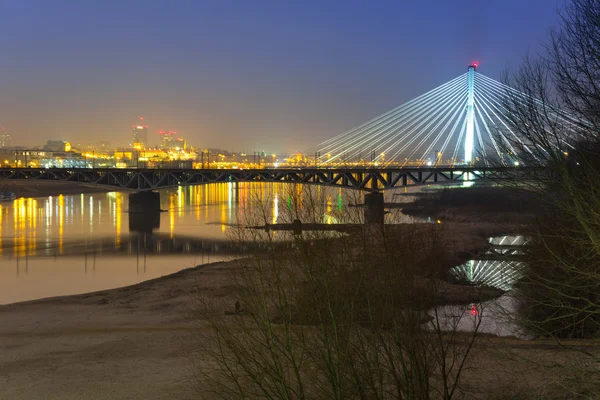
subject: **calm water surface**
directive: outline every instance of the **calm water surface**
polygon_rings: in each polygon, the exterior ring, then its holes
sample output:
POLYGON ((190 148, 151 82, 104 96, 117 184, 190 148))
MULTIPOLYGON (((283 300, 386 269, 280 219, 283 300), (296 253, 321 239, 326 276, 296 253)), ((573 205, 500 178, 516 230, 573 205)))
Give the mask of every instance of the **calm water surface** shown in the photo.
MULTIPOLYGON (((270 223, 282 222, 282 214, 292 205, 294 193, 306 201, 306 186, 285 184, 225 183, 199 186, 193 186, 161 191, 161 203, 160 226, 153 232, 162 239, 148 254, 141 255, 136 248, 138 235, 129 229, 128 192, 99 193, 35 198, 21 198, 14 201, 0 204, 0 304, 121 287, 168 274, 203 263, 229 259, 229 255, 217 253, 192 252, 181 254, 187 245, 183 239, 205 240, 209 243, 226 239, 234 224, 259 210, 270 223), (87 246, 102 243, 106 251, 99 255, 85 254, 87 246)), ((348 204, 361 202, 360 193, 339 189, 312 186, 309 193, 322 204, 322 222, 341 222, 343 211, 349 211, 348 204)), ((391 194, 387 194, 387 201, 391 201, 391 194)))
MULTIPOLYGON (((217 250, 240 221, 247 220, 249 215, 261 215, 257 222, 280 223, 290 222, 286 211, 294 207, 294 196, 300 200, 298 207, 306 209, 317 199, 316 212, 324 223, 348 222, 363 210, 348 206, 362 202, 361 193, 341 189, 284 184, 222 183, 161 191, 161 209, 159 226, 152 233, 153 246, 139 246, 145 235, 129 230, 128 192, 115 192, 18 199, 12 202, 0 203, 0 304, 122 287, 169 274, 204 263, 230 259, 234 256, 217 250), (212 251, 197 250, 198 242, 212 251), (101 254, 88 249, 97 248, 102 244, 101 254)), ((477 284, 484 284, 508 290, 518 276, 518 264, 499 261, 482 261, 472 260, 453 271, 458 278, 477 284)), ((484 316, 482 330, 489 333, 520 336, 518 328, 502 319, 505 313, 513 309, 512 298, 508 294, 495 301, 484 303, 477 312, 484 316)), ((460 330, 471 330, 474 317, 471 307, 443 307, 443 313, 454 316, 443 322, 456 321, 456 316, 460 317, 460 330)), ((522 245, 522 236, 490 238, 492 245, 522 245)), ((411 196, 397 196, 386 192, 386 201, 395 202, 412 201, 411 196)), ((411 221, 395 209, 392 219, 402 222, 411 221)))

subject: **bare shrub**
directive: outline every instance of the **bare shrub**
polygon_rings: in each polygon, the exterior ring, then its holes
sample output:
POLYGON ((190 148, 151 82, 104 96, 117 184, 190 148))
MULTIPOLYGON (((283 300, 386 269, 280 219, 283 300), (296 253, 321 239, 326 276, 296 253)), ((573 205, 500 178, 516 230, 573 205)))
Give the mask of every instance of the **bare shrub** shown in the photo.
MULTIPOLYGON (((241 229, 235 231, 234 240, 258 243, 260 251, 238 261, 233 278, 238 309, 223 316, 207 298, 199 300, 198 311, 210 328, 203 341, 202 354, 208 359, 199 368, 201 390, 210 390, 210 397, 232 398, 313 399, 403 399, 456 398, 460 392, 460 378, 477 335, 480 318, 474 317, 472 333, 458 333, 458 323, 467 314, 445 315, 438 306, 443 299, 440 279, 453 260, 447 249, 442 226, 430 224, 411 226, 359 226, 349 235, 326 231, 305 231, 300 234, 270 230, 264 231, 241 229)), ((279 221, 323 221, 323 215, 345 221, 361 221, 357 210, 333 210, 325 194, 305 186, 290 189, 289 200, 278 215, 279 221)), ((272 220, 272 204, 267 202, 253 212, 246 208, 243 225, 260 225, 272 220)))

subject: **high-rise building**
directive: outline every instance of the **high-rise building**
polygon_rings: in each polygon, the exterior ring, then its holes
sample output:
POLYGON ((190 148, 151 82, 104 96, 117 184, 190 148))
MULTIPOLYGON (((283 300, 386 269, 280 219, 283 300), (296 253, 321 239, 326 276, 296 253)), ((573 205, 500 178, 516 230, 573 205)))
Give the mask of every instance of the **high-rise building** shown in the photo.
POLYGON ((133 133, 132 137, 133 143, 132 142, 133 147, 139 149, 147 147, 148 143, 147 141, 148 137, 147 133, 148 129, 148 125, 143 125, 144 119, 141 117, 138 125, 133 125, 132 128, 133 133))
POLYGON ((158 132, 161 138, 160 143, 160 147, 163 149, 180 150, 184 150, 188 147, 186 141, 182 138, 177 136, 177 132, 173 131, 165 131, 161 130, 158 132))
POLYGON ((10 142, 11 136, 5 132, 5 128, 3 126, 0 131, 0 148, 7 148, 10 146, 10 142))

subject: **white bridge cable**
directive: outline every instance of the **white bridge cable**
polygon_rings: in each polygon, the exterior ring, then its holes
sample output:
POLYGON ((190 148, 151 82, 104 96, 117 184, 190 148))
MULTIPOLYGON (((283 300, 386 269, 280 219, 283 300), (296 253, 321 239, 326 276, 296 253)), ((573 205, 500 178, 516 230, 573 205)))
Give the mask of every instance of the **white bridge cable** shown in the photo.
MULTIPOLYGON (((545 157, 548 153, 546 150, 529 142, 527 143, 524 142, 519 135, 515 134, 509 127, 508 129, 518 141, 525 150, 538 162, 540 161, 539 152, 537 156, 532 150, 533 147, 536 151, 546 154, 541 157, 545 157)), ((491 104, 497 106, 494 108, 502 107, 506 113, 510 112, 506 107, 503 102, 504 97, 502 97, 502 94, 497 91, 491 91, 488 93, 491 104)), ((550 132, 547 126, 542 128, 547 132, 550 132)))
POLYGON ((323 150, 329 148, 342 140, 346 140, 359 134, 369 127, 370 127, 377 123, 380 123, 392 117, 397 113, 405 111, 418 104, 423 102, 426 99, 435 96, 453 86, 458 82, 466 78, 466 73, 444 84, 433 89, 428 92, 397 107, 362 124, 338 135, 321 143, 319 146, 323 150))
MULTIPOLYGON (((492 119, 487 112, 483 107, 479 98, 475 98, 475 110, 483 124, 486 131, 491 140, 496 152, 499 156, 499 160, 500 160, 502 164, 506 166, 506 163, 502 153, 494 137, 494 135, 490 129, 488 124, 488 120, 493 123, 492 119), (481 108, 486 115, 487 119, 483 117, 481 112, 481 108)), ((495 122, 493 127, 496 127, 495 122)))
MULTIPOLYGON (((407 124, 406 123, 401 127, 404 132, 400 135, 388 135, 387 139, 377 145, 375 149, 376 153, 383 151, 383 153, 388 152, 392 149, 400 144, 403 140, 407 138, 426 122, 428 118, 435 114, 436 111, 442 108, 447 101, 450 101, 461 94, 461 92, 466 91, 466 87, 458 87, 455 91, 446 95, 442 98, 439 98, 436 102, 426 109, 418 116, 407 124), (383 146, 390 145, 386 148, 383 146), (389 145, 394 140, 393 144, 389 145)), ((398 127, 394 132, 399 131, 398 127)))
POLYGON ((442 102, 461 86, 460 81, 457 84, 438 95, 428 100, 426 104, 421 104, 418 108, 405 115, 398 116, 394 120, 389 122, 373 134, 356 139, 337 147, 333 152, 339 153, 328 160, 330 162, 344 155, 352 155, 364 149, 360 146, 364 146, 367 143, 371 143, 370 149, 377 151, 382 145, 378 143, 383 139, 385 144, 385 138, 391 135, 401 127, 411 124, 414 119, 426 114, 427 111, 437 104, 442 102))
MULTIPOLYGON (((482 96, 487 100, 486 105, 495 115, 502 124, 523 147, 539 162, 539 159, 524 142, 520 137, 513 132, 503 119, 493 112, 492 107, 502 114, 510 112, 504 103, 507 96, 512 96, 511 99, 516 101, 523 106, 530 106, 532 101, 539 107, 544 107, 543 102, 515 89, 487 77, 481 74, 477 73, 476 85, 481 88, 482 96)), ((564 118, 563 113, 556 112, 553 108, 549 110, 556 118, 571 124, 572 122, 564 118)), ((514 149, 502 131, 502 129, 497 129, 509 146, 512 152, 516 153, 514 149)), ((494 143, 496 150, 500 155, 504 164, 504 160, 497 147, 497 143, 494 143)), ((493 140, 493 137, 488 130, 489 137, 493 140)), ((548 131, 547 127, 543 128, 548 131)), ((536 149, 544 151, 544 149, 536 149)))
MULTIPOLYGON (((488 166, 488 159, 487 154, 486 147, 483 141, 480 129, 479 124, 477 121, 477 118, 474 118, 474 122, 475 132, 476 132, 480 147, 482 155, 483 163, 484 161, 485 166, 488 166)), ((477 153, 476 155, 476 160, 477 158, 477 153)))
MULTIPOLYGON (((506 100, 507 92, 510 92, 517 97, 510 97, 510 101, 517 101, 521 106, 530 107, 532 102, 538 106, 539 112, 544 113, 548 113, 549 116, 556 119, 557 124, 558 120, 562 121, 561 127, 565 128, 571 132, 576 136, 580 135, 572 126, 580 126, 581 124, 571 119, 570 117, 560 110, 556 111, 555 107, 548 105, 543 102, 517 90, 486 77, 484 84, 489 84, 488 88, 493 88, 495 96, 501 102, 506 100)), ((566 140, 562 138, 557 139, 569 148, 574 148, 574 146, 566 140)), ((543 126, 544 130, 548 133, 553 134, 548 126, 543 126)), ((540 150, 547 154, 546 150, 540 148, 537 150, 540 150)), ((502 106, 506 109, 506 104, 502 106)))
MULTIPOLYGON (((447 130, 450 125, 455 119, 458 113, 465 108, 466 108, 466 104, 468 93, 464 93, 464 101, 461 102, 458 107, 456 107, 453 114, 447 121, 443 128, 439 132, 431 144, 426 148, 421 157, 421 166, 425 160, 428 154, 430 154, 432 150, 435 150, 435 146, 442 137, 447 130)), ((438 152, 436 151, 434 155, 435 162, 436 166, 441 155, 443 157, 445 146, 438 152)), ((448 137, 451 137, 454 131, 452 128, 452 132, 448 133, 448 137)), ((458 121, 453 125, 456 126, 458 121)))
POLYGON ((521 98, 521 104, 530 104, 527 102, 533 102, 543 109, 547 109, 549 113, 554 115, 558 119, 562 120, 565 124, 571 131, 575 132, 577 131, 569 127, 572 125, 580 125, 586 121, 578 121, 573 119, 568 114, 552 105, 544 102, 523 92, 497 81, 481 74, 477 74, 482 77, 482 81, 487 83, 491 86, 493 86, 503 94, 505 99, 508 93, 511 93, 521 98))
POLYGON ((406 129, 407 123, 409 127, 415 119, 427 115, 426 111, 435 105, 441 103, 451 96, 458 88, 459 90, 461 85, 459 82, 458 84, 429 100, 426 104, 422 104, 419 108, 402 117, 388 123, 373 135, 364 137, 359 141, 352 141, 344 146, 339 146, 347 152, 357 149, 362 149, 362 146, 367 143, 371 143, 370 150, 377 152, 384 146, 380 142, 386 143, 385 138, 393 138, 394 133, 403 128, 406 129))
MULTIPOLYGON (((456 129, 461 121, 462 119, 463 123, 463 128, 466 121, 466 102, 462 110, 460 109, 456 111, 462 111, 457 119, 456 119, 451 131, 445 140, 440 151, 441 151, 442 155, 444 154, 446 149, 452 138, 456 129)), ((453 165, 454 161, 454 157, 455 155, 454 153, 452 158, 451 159, 451 163, 449 164, 453 165)), ((439 160, 436 160, 436 166, 438 165, 437 161, 439 160)), ((458 142, 459 138, 457 138, 458 142)))
POLYGON ((458 152, 463 140, 466 133, 466 126, 467 122, 466 113, 466 106, 465 109, 465 115, 462 119, 463 122, 461 128, 459 132, 459 136, 457 140, 455 148, 453 153, 453 157, 451 159, 451 164, 453 167, 456 163, 457 157, 458 152))
POLYGON ((404 156, 403 152, 416 140, 424 133, 426 129, 432 125, 439 117, 440 113, 445 112, 456 98, 462 94, 458 91, 455 95, 447 100, 451 102, 449 105, 447 101, 439 102, 435 109, 432 110, 417 121, 418 123, 412 127, 409 131, 405 131, 403 135, 393 137, 380 145, 381 147, 384 145, 389 144, 392 139, 397 139, 383 151, 382 154, 388 153, 389 160, 388 164, 400 156, 404 156), (409 138, 408 142, 403 145, 399 148, 400 145, 409 138), (389 153, 393 153, 390 158, 389 153))
MULTIPOLYGON (((486 146, 484 142, 483 138, 481 134, 481 128, 476 118, 473 123, 476 124, 479 144, 482 152, 484 153, 485 162, 488 163, 486 146)), ((411 144, 420 137, 423 132, 423 130, 419 132, 413 138, 389 158, 389 162, 391 162, 407 148, 411 144)), ((453 162, 456 162, 457 154, 459 153, 458 148, 459 150, 461 144, 464 137, 464 131, 460 137, 456 144, 455 151, 453 155, 453 162)), ((493 145, 494 143, 494 148, 500 157, 497 145, 494 140, 488 129, 487 128, 488 136, 493 145)), ((419 145, 420 147, 424 141, 423 139, 411 153, 408 158, 412 157, 418 149, 419 145)), ((431 151, 431 148, 429 148, 420 159, 424 159, 429 151, 431 151)), ((400 144, 401 140, 393 144, 392 148, 396 146, 396 145, 400 144)), ((432 128, 434 132, 438 127, 439 129, 439 124, 432 128)), ((446 141, 445 145, 442 152, 444 151, 448 141, 446 141)), ((481 119, 481 113, 482 112, 478 111, 479 116, 481 119)), ((425 129, 429 127, 431 123, 425 127, 425 129)), ((410 134, 414 133, 414 130, 408 133, 410 134)), ((487 124, 484 124, 484 127, 487 127, 487 124)), ((426 136, 429 137, 432 133, 426 136)), ((510 132, 514 134, 509 128, 510 132)), ((407 163, 405 161, 404 165, 407 163)), ((405 160, 408 162, 409 160, 405 160)))
MULTIPOLYGON (((493 104, 497 105, 497 110, 500 106, 504 111, 504 113, 509 113, 510 111, 503 102, 504 98, 502 93, 497 90, 494 90, 494 88, 487 86, 490 91, 485 93, 488 95, 490 100, 493 104)), ((522 146, 525 149, 537 160, 535 161, 540 161, 538 157, 534 155, 534 154, 530 148, 532 145, 531 143, 525 144, 525 142, 508 127, 508 129, 519 142, 522 146)), ((537 150, 547 154, 547 151, 541 148, 534 146, 537 150)), ((515 150, 511 145, 511 151, 516 154, 515 150)), ((545 132, 549 132, 548 128, 544 127, 545 132)), ((501 132, 500 128, 497 132, 501 132)), ((487 85, 484 82, 483 85, 487 85)), ((504 123, 504 120, 501 121, 504 123)))
MULTIPOLYGON (((440 126, 443 122, 447 120, 449 115, 456 109, 460 108, 462 100, 466 101, 467 97, 467 92, 463 93, 459 93, 455 98, 454 101, 450 104, 447 112, 442 115, 440 113, 440 118, 438 122, 434 127, 430 129, 429 133, 424 136, 413 148, 412 152, 405 159, 405 164, 404 162, 403 167, 411 158, 424 144, 435 132, 438 132, 440 126)), ((429 127, 435 120, 430 123, 430 124, 423 128, 419 135, 419 137, 424 130, 429 128, 429 127)), ((411 141, 404 146, 406 147, 411 144, 418 136, 414 137, 411 141)), ((444 131, 440 131, 437 136, 438 138, 444 131)), ((447 122, 446 126, 449 124, 447 122)))
POLYGON ((362 124, 344 132, 333 137, 321 143, 320 145, 324 145, 335 140, 344 136, 351 133, 356 130, 371 124, 377 120, 388 115, 397 111, 402 108, 407 106, 423 98, 452 84, 456 81, 462 78, 464 74, 452 80, 445 83, 407 102, 402 104, 395 108, 383 114, 379 115, 368 121, 362 124))
POLYGON ((522 142, 510 128, 503 119, 497 114, 502 112, 488 97, 481 93, 480 98, 481 105, 482 104, 482 108, 487 115, 492 115, 490 119, 492 121, 498 121, 499 123, 494 123, 497 128, 497 132, 503 140, 505 145, 507 146, 512 154, 516 154, 517 153, 506 133, 508 132, 519 141, 522 142), (503 125, 504 129, 501 129, 503 125))
MULTIPOLYGON (((385 165, 395 164, 404 166, 410 163, 436 165, 447 162, 447 155, 451 154, 450 165, 464 164, 465 145, 467 126, 467 108, 469 89, 467 72, 387 112, 321 143, 318 148, 320 163, 325 164, 363 162, 370 157, 372 162, 381 162, 385 165)), ((506 99, 511 98, 515 105, 539 107, 549 118, 546 130, 565 127, 567 132, 577 133, 576 128, 581 127, 583 122, 579 122, 560 110, 511 87, 475 72, 473 86, 473 130, 476 136, 473 162, 488 166, 498 161, 504 165, 511 159, 518 155, 513 144, 518 143, 539 163, 542 150, 527 144, 524 136, 519 135, 511 127, 506 99)), ((565 139, 558 139, 557 144, 563 142, 566 146, 573 147, 565 139)))
MULTIPOLYGON (((403 134, 390 136, 375 148, 376 153, 382 152, 384 154, 391 151, 403 141, 408 138, 418 129, 429 120, 432 116, 437 117, 437 111, 442 110, 443 105, 447 105, 447 101, 452 101, 456 96, 460 96, 463 90, 460 87, 458 90, 445 96, 446 97, 441 98, 434 104, 429 107, 415 119, 410 122, 408 126, 404 126, 404 130, 403 134), (389 145, 386 149, 383 147, 389 145), (394 141, 391 145, 388 144, 394 141)), ((389 159, 393 160, 395 156, 389 159)), ((379 155, 378 159, 382 157, 379 155)))
POLYGON ((404 123, 405 120, 412 117, 416 113, 420 113, 422 109, 421 107, 427 107, 430 102, 435 101, 437 98, 426 99, 425 104, 420 104, 418 108, 409 112, 406 115, 406 111, 396 116, 389 121, 384 121, 379 123, 374 127, 368 127, 368 132, 360 132, 361 134, 354 138, 345 140, 342 144, 338 144, 336 148, 331 146, 321 151, 329 153, 326 156, 330 156, 330 152, 337 153, 335 157, 329 159, 328 161, 332 161, 340 157, 340 153, 357 150, 358 153, 365 148, 361 147, 367 142, 376 143, 381 136, 385 136, 390 130, 394 130, 397 125, 404 123))
MULTIPOLYGON (((499 116, 498 113, 503 114, 503 105, 493 98, 489 93, 482 90, 478 92, 478 94, 483 103, 502 124, 511 135, 525 147, 528 152, 537 160, 539 161, 537 157, 533 153, 515 133, 510 128, 506 123, 504 119, 499 116)), ((514 154, 516 154, 515 150, 512 146, 508 140, 507 143, 511 149, 514 154)))
MULTIPOLYGON (((459 92, 445 109, 440 113, 432 118, 431 122, 421 129, 417 135, 416 135, 400 149, 396 153, 401 154, 406 149, 419 137, 424 134, 424 136, 419 143, 416 144, 406 158, 402 166, 405 166, 411 158, 419 149, 428 138, 437 131, 439 127, 452 113, 455 108, 459 108, 462 98, 466 99, 467 93, 461 93, 459 92), (426 132, 437 119, 439 119, 438 123, 434 127, 430 129, 428 134, 425 134, 426 132)), ((391 159, 396 158, 395 154, 391 159)))
MULTIPOLYGON (((365 135, 345 143, 342 145, 335 148, 334 152, 344 152, 353 151, 368 142, 373 143, 369 147, 373 150, 377 145, 379 136, 382 140, 392 132, 396 131, 400 125, 401 126, 406 125, 408 118, 412 118, 415 114, 418 115, 423 113, 423 111, 429 109, 430 105, 440 101, 440 99, 444 99, 445 94, 455 90, 462 84, 458 81, 456 84, 440 93, 436 93, 436 95, 419 104, 418 108, 414 109, 407 114, 403 114, 396 116, 393 120, 389 121, 383 126, 379 126, 375 135, 365 135)), ((331 161, 340 157, 339 153, 338 155, 328 160, 331 161)))

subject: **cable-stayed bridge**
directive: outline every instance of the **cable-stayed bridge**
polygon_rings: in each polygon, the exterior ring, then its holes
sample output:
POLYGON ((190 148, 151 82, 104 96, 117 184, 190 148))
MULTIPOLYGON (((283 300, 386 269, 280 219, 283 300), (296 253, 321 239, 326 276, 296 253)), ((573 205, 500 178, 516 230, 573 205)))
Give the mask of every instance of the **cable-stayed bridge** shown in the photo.
MULTIPOLYGON (((464 74, 400 106, 320 144, 312 157, 308 154, 301 165, 266 165, 227 169, 53 168, 0 168, 0 179, 40 179, 76 182, 142 191, 178 186, 228 182, 282 182, 336 186, 376 192, 382 190, 417 185, 485 180, 527 179, 538 178, 544 167, 535 162, 542 149, 533 148, 511 128, 507 99, 518 106, 542 108, 575 136, 574 122, 565 113, 546 107, 542 102, 477 72, 477 64, 472 64, 464 74), (528 151, 530 163, 522 163, 523 151, 528 151)), ((565 150, 570 145, 565 141, 565 150)))
POLYGON ((346 165, 368 165, 408 167, 469 166, 504 166, 517 165, 523 151, 529 152, 528 156, 534 163, 541 149, 532 149, 528 143, 513 130, 509 116, 511 106, 528 107, 551 114, 558 123, 574 134, 573 121, 565 114, 546 105, 528 95, 477 72, 477 63, 469 66, 466 73, 416 98, 320 144, 316 149, 315 159, 323 166, 346 165))
POLYGON ((328 168, 303 167, 299 168, 269 168, 244 170, 236 169, 131 169, 109 168, 90 169, 82 168, 0 168, 0 180, 47 180, 79 183, 140 191, 148 191, 165 188, 215 183, 256 182, 260 183, 275 182, 330 186, 374 192, 428 184, 461 183, 479 181, 497 181, 537 179, 545 172, 537 167, 487 167, 443 166, 423 168, 409 167, 381 167, 353 168, 336 166, 328 168))

